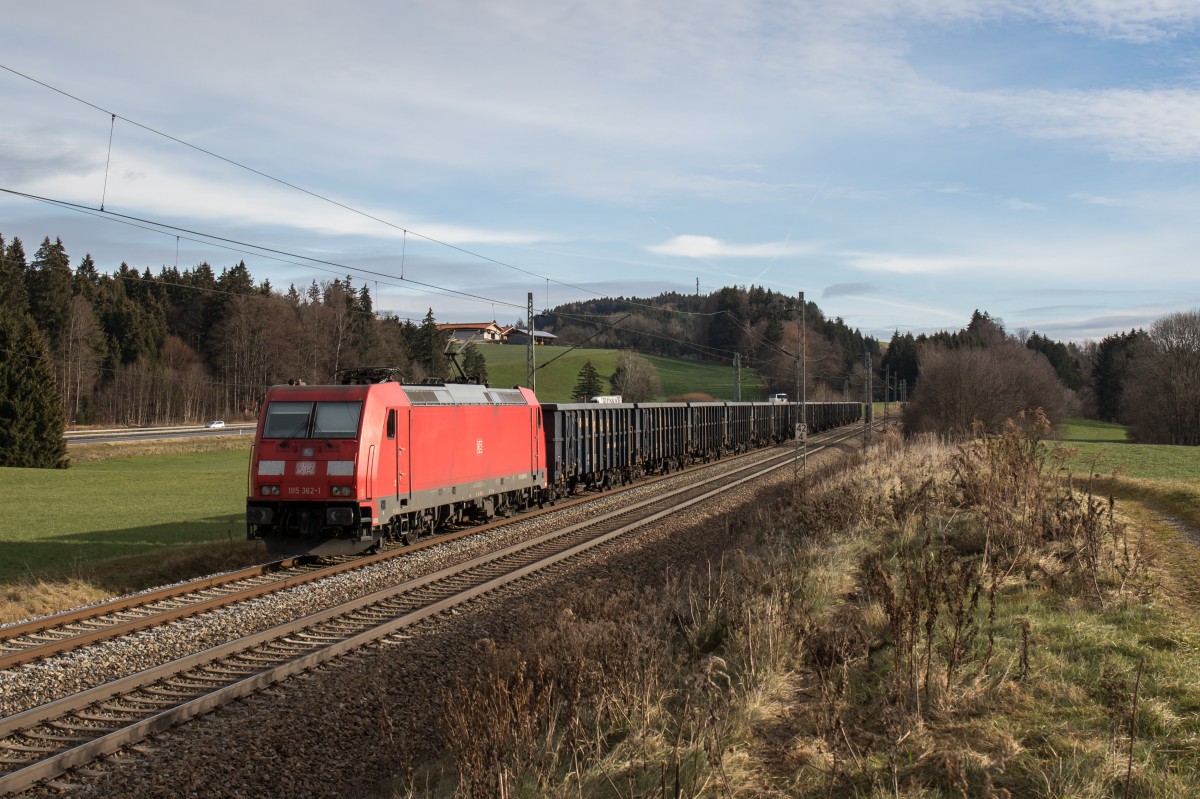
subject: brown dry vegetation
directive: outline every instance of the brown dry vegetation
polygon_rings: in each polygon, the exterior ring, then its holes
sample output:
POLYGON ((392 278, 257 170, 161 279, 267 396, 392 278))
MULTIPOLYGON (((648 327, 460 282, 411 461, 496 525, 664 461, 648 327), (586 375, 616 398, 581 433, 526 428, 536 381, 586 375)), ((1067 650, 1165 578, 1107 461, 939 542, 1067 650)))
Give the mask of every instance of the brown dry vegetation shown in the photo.
POLYGON ((146 441, 130 441, 80 444, 69 448, 69 458, 72 463, 79 463, 120 458, 129 458, 150 455, 172 454, 182 452, 203 452, 249 450, 252 442, 251 437, 246 435, 229 435, 182 439, 169 439, 146 441))
POLYGON ((1200 659, 1195 606, 1163 599, 1160 583, 1178 583, 1154 563, 1155 539, 1119 512, 1112 501, 1052 480, 1040 441, 1046 420, 1038 416, 959 449, 892 436, 848 470, 813 474, 800 503, 788 496, 756 506, 730 527, 735 544, 706 570, 678 576, 658 588, 578 599, 543 628, 510 646, 481 645, 479 672, 445 692, 444 760, 417 772, 393 795, 487 797, 848 797, 1161 797, 1194 795, 1200 785, 1200 690, 1193 685, 1200 659))

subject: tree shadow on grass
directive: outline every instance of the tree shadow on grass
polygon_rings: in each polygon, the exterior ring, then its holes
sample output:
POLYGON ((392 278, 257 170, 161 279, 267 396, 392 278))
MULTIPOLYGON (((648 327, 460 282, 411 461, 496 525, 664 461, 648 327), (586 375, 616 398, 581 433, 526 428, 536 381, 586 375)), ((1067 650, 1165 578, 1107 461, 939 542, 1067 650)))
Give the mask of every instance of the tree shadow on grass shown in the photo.
POLYGON ((29 580, 79 579, 113 592, 130 591, 267 560, 262 543, 246 541, 244 516, 238 513, 183 522, 150 525, 124 530, 74 533, 27 542, 7 542, 2 545, 3 556, 0 560, 0 583, 14 583, 29 580))

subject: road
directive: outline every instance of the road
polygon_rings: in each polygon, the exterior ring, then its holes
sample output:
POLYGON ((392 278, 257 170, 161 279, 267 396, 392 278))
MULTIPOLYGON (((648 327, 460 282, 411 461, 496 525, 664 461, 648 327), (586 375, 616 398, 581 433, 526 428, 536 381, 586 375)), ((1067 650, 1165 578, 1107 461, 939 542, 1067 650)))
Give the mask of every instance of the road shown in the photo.
POLYGON ((65 436, 69 447, 83 444, 106 443, 146 440, 162 440, 235 435, 252 435, 255 429, 255 423, 246 424, 231 424, 221 428, 211 429, 200 426, 190 426, 147 428, 131 428, 66 432, 65 436))

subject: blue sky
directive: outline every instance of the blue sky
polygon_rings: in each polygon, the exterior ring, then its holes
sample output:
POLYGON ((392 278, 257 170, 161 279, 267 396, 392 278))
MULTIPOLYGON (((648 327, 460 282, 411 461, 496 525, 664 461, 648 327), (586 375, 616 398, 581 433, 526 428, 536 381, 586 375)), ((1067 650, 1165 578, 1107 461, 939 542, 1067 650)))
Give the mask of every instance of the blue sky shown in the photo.
POLYGON ((8 7, 2 65, 89 102, 94 108, 0 69, 0 187, 107 211, 107 218, 0 193, 0 234, 22 237, 31 256, 44 235, 62 237, 74 264, 88 251, 102 268, 248 264, 256 278, 284 287, 351 273, 378 289, 376 307, 419 319, 431 305, 440 321, 516 320, 531 290, 538 308, 597 295, 645 296, 755 284, 791 295, 802 290, 828 313, 885 340, 896 330, 958 329, 978 307, 1019 328, 1066 340, 1094 339, 1200 305, 1200 4, 1192 0, 839 0, 832 2, 648 2, 567 3, 357 2, 335 11, 327 2, 93 3, 50 1, 8 7), (349 211, 145 130, 154 129, 354 209, 349 211), (227 238, 334 264, 222 249, 207 236, 227 238), (115 213, 198 231, 201 236, 120 225, 115 213), (433 293, 420 283, 482 297, 433 293))

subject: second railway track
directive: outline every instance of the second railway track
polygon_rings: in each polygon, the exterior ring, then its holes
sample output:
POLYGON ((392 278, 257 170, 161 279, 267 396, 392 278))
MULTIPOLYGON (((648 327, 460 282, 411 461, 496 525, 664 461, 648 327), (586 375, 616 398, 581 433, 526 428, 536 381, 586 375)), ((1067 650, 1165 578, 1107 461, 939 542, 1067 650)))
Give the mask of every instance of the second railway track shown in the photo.
POLYGON ((531 539, 310 615, 0 719, 0 795, 22 791, 38 782, 50 779, 189 719, 352 650, 393 635, 411 625, 523 579, 661 517, 770 472, 794 464, 794 453, 789 450, 759 463, 736 466, 719 475, 630 504, 615 511, 531 539))

